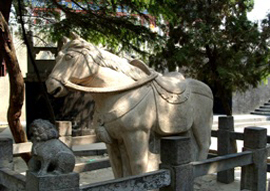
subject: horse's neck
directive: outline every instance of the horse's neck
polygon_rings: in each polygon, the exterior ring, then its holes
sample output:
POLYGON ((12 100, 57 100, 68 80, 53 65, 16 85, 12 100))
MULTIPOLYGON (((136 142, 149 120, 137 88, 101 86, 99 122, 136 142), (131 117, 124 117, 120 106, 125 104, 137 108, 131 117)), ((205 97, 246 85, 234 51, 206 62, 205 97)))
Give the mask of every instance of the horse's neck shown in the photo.
POLYGON ((92 94, 92 97, 95 102, 95 104, 96 110, 97 110, 102 113, 106 112, 104 111, 109 111, 113 108, 115 104, 119 99, 120 98, 124 97, 123 95, 127 94, 126 93, 122 93, 116 92, 118 93, 106 93, 96 94, 92 94))
MULTIPOLYGON (((94 87, 115 87, 115 88, 127 85, 134 85, 135 81, 130 77, 120 72, 115 71, 111 69, 103 67, 100 67, 100 68, 93 78, 92 82, 87 85, 93 87, 95 82, 97 82, 94 87)), ((137 90, 128 90, 130 91, 117 92, 92 94, 92 96, 95 102, 96 107, 99 111, 103 112, 112 110, 115 106, 119 104, 119 102, 128 102, 123 100, 129 100, 130 96, 134 95, 134 91, 139 91, 137 90)))
POLYGON ((80 79, 74 78, 72 78, 72 82, 83 86, 90 87, 98 87, 102 88, 111 87, 123 86, 124 85, 131 84, 135 81, 133 79, 124 74, 120 72, 115 71, 109 68, 101 67, 99 67, 96 73, 91 75, 91 76, 80 79))
POLYGON ((121 72, 116 71, 109 68, 101 67, 100 67, 97 74, 96 73, 96 78, 97 78, 103 82, 102 85, 104 85, 99 87, 114 87, 121 86, 134 83, 134 80, 130 77, 126 75, 121 72))
POLYGON ((92 94, 92 98, 94 99, 95 103, 95 111, 97 115, 99 115, 100 119, 104 122, 108 122, 112 120, 114 120, 122 116, 130 111, 135 108, 137 104, 139 104, 148 94, 149 96, 149 91, 153 89, 152 88, 148 86, 143 86, 135 89, 130 90, 121 92, 110 93, 92 94))
POLYGON ((89 87, 98 87, 102 88, 109 87, 114 87, 121 86, 134 83, 134 80, 126 75, 120 72, 117 72, 109 68, 101 67, 100 66, 97 73, 92 75, 89 77, 84 79, 81 83, 81 85, 89 87))

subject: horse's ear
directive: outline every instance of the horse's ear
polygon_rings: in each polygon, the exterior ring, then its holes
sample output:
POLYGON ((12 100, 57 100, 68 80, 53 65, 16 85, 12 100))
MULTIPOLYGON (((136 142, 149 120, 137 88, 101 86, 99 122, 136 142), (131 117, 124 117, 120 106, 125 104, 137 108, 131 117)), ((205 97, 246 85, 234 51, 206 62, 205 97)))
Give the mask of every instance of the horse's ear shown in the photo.
POLYGON ((59 51, 60 51, 64 45, 70 41, 70 39, 66 37, 63 37, 59 42, 58 40, 57 49, 59 51))
POLYGON ((69 38, 65 37, 62 38, 62 43, 65 44, 69 42, 71 40, 69 38))
POLYGON ((80 38, 80 36, 73 32, 71 32, 70 35, 72 39, 76 39, 80 38))

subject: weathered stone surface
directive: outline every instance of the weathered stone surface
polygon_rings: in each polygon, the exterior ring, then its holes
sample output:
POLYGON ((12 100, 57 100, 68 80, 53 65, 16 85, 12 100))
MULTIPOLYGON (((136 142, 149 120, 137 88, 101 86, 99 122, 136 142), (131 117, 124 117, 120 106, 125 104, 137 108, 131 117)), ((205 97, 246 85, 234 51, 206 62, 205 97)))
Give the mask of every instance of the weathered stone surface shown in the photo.
POLYGON ((267 130, 266 128, 256 127, 247 127, 249 128, 245 128, 244 133, 244 147, 254 149, 265 148, 265 147, 267 143, 267 130))
POLYGON ((161 158, 162 164, 167 164, 176 165, 185 164, 191 162, 192 157, 191 150, 191 145, 190 138, 188 137, 181 137, 177 136, 179 137, 170 137, 162 138, 161 143, 161 158))
POLYGON ((159 170, 159 171, 147 173, 142 175, 131 176, 129 177, 112 180, 107 181, 83 186, 81 187, 81 191, 111 191, 116 191, 123 190, 130 191, 128 190, 137 191, 150 190, 155 189, 169 185, 171 182, 170 176, 170 172, 167 170, 159 170))
POLYGON ((249 165, 253 163, 252 154, 252 152, 248 151, 244 151, 246 152, 230 154, 224 156, 220 156, 209 159, 202 161, 192 162, 193 166, 193 171, 194 175, 193 175, 195 178, 209 174, 212 174, 217 172, 224 171, 231 168, 236 168, 234 167, 249 165))
POLYGON ((218 126, 219 130, 223 130, 234 131, 234 120, 233 116, 221 116, 223 117, 219 117, 218 120, 218 126))
POLYGON ((159 189, 162 191, 172 191, 181 190, 192 191, 193 189, 193 178, 194 180, 193 171, 193 167, 191 163, 192 158, 191 143, 191 139, 188 137, 183 137, 177 136, 179 137, 168 137, 162 138, 161 143, 161 164, 160 168, 165 169, 169 169, 171 173, 171 183, 169 186, 159 189))
MULTIPOLYGON (((25 176, 22 175, 8 168, 1 168, 0 171, 0 185, 4 185, 2 186, 8 189, 6 190, 14 190, 23 191, 25 190, 26 180, 25 176)), ((2 191, 1 188, 0 190, 2 191)))
POLYGON ((266 145, 267 129, 263 128, 253 127, 247 127, 249 128, 245 128, 244 135, 244 148, 242 149, 246 150, 253 151, 253 164, 242 167, 241 178, 241 190, 244 189, 255 191, 267 190, 266 189, 266 182, 267 160, 267 152, 266 145))
POLYGON ((79 191, 79 174, 77 173, 73 173, 54 175, 50 174, 44 175, 37 175, 39 174, 33 172, 27 171, 26 180, 27 178, 26 189, 28 191, 75 191, 79 191))
POLYGON ((111 163, 116 178, 126 176, 140 174, 158 169, 159 163, 159 150, 160 136, 183 135, 191 137, 192 160, 199 160, 206 159, 210 144, 212 120, 213 96, 209 87, 203 83, 192 79, 185 79, 183 75, 177 72, 162 75, 152 70, 145 64, 138 60, 130 62, 97 47, 87 42, 78 36, 73 34, 73 39, 65 44, 63 46, 57 57, 57 62, 55 67, 46 82, 47 90, 56 97, 67 95, 69 89, 90 93, 95 103, 95 113, 93 119, 93 125, 95 129, 97 137, 102 141, 106 143, 111 163))
POLYGON ((168 186, 160 189, 160 191, 182 191, 180 190, 189 191, 193 191, 193 184, 194 180, 193 173, 193 168, 192 164, 186 164, 182 165, 175 166, 169 165, 161 165, 161 168, 169 169, 171 173, 171 184, 168 186))
MULTIPOLYGON (((218 132, 218 155, 220 156, 229 154, 237 152, 236 140, 231 139, 231 132, 234 132, 234 120, 233 116, 227 116, 225 117, 219 117, 218 126, 219 127, 218 132)), ((217 181, 228 184, 234 181, 234 169, 231 169, 229 170, 218 172, 217 177, 217 181)))
POLYGON ((0 138, 0 168, 8 168, 13 169, 13 150, 12 139, 8 138, 0 138))
POLYGON ((39 175, 44 175, 49 173, 52 174, 60 174, 69 173, 73 171, 75 164, 75 157, 71 149, 58 139, 59 135, 57 129, 48 121, 39 119, 34 121, 30 126, 29 133, 31 137, 31 141, 33 142, 32 151, 32 157, 28 164, 30 171, 35 172, 39 175))

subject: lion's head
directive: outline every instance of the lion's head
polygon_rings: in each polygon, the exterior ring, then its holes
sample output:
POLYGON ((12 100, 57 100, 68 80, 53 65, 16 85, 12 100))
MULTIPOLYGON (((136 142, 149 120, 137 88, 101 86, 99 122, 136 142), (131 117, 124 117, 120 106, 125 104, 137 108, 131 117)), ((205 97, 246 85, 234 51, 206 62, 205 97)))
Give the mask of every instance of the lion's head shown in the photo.
POLYGON ((47 120, 40 119, 36 119, 30 124, 29 133, 30 138, 32 142, 37 142, 46 141, 52 139, 57 139, 59 138, 59 134, 55 126, 47 120))

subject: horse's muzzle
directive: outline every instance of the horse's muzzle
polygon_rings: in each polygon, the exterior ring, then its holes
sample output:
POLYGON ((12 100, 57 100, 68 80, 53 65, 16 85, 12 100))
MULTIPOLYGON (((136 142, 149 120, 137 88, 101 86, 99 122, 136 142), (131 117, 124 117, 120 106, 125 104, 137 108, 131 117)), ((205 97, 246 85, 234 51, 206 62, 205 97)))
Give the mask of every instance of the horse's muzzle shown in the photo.
POLYGON ((45 84, 46 83, 47 92, 55 97, 62 97, 67 95, 68 94, 68 90, 58 81, 53 78, 50 78, 50 77, 46 80, 45 84))

